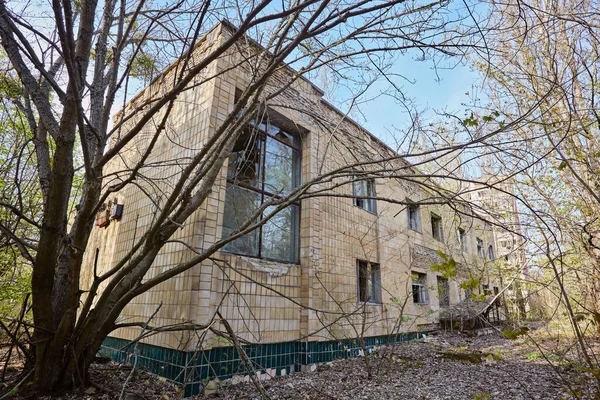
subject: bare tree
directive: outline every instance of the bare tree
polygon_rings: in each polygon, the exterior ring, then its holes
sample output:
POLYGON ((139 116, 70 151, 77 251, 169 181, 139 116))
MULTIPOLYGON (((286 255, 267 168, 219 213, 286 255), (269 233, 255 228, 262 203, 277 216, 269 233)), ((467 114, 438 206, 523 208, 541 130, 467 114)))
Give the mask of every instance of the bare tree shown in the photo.
MULTIPOLYGON (((340 195, 335 189, 353 182, 385 178, 410 181, 436 192, 429 201, 434 204, 451 202, 455 198, 432 183, 435 174, 419 174, 399 155, 381 146, 366 147, 347 134, 348 143, 332 142, 332 151, 343 150, 348 157, 344 165, 319 171, 314 177, 264 202, 227 237, 159 273, 148 274, 158 254, 167 244, 177 242, 176 233, 208 198, 226 161, 253 121, 259 121, 270 107, 292 107, 336 136, 338 127, 308 105, 282 102, 294 84, 324 71, 332 82, 351 82, 351 97, 361 95, 375 79, 394 80, 386 71, 390 64, 387 55, 398 57, 413 49, 423 57, 460 54, 466 46, 477 49, 446 2, 408 3, 400 0, 350 3, 308 0, 296 2, 187 2, 178 0, 158 6, 142 1, 53 1, 50 9, 36 9, 0 0, 0 41, 23 92, 16 101, 27 122, 36 155, 29 160, 36 173, 19 179, 40 188, 43 206, 41 213, 32 213, 16 201, 2 202, 2 210, 19 218, 17 223, 36 233, 24 237, 17 228, 6 229, 11 241, 28 255, 32 269, 33 319, 34 339, 31 351, 35 389, 41 394, 68 388, 86 381, 88 368, 106 336, 123 325, 115 322, 130 300, 212 257, 220 248, 260 227, 292 204, 312 197, 340 195), (183 157, 160 158, 158 147, 172 138, 173 112, 181 95, 217 78, 225 72, 213 67, 228 56, 234 59, 227 69, 244 68, 248 77, 233 106, 206 139, 183 157), (91 285, 84 295, 80 283, 84 256, 97 215, 114 195, 130 187, 153 191, 145 193, 154 208, 154 217, 139 232, 129 250, 107 270, 94 272, 91 285), (129 95, 140 79, 158 78, 136 98, 129 95), (166 178, 159 173, 176 164, 179 172, 166 178), (42 26, 32 25, 31 13, 44 16, 42 26), (215 24, 226 17, 235 23, 215 24), (156 72, 169 65, 158 77, 156 72)), ((479 136, 448 148, 451 153, 481 142, 479 136)), ((418 159, 440 157, 438 150, 417 153, 418 159)), ((377 196, 384 201, 405 205, 405 199, 377 196)), ((145 320, 132 323, 144 326, 145 320)))
POLYGON ((585 330, 581 324, 582 318, 591 323, 598 311, 598 205, 598 130, 599 126, 597 89, 598 77, 598 4, 584 0, 575 6, 569 2, 527 1, 523 2, 491 3, 487 42, 491 50, 489 63, 480 64, 490 102, 479 109, 480 115, 492 116, 496 123, 522 115, 526 123, 497 136, 490 142, 494 150, 486 149, 496 168, 515 174, 523 221, 529 227, 530 251, 534 268, 531 279, 541 278, 535 291, 541 286, 551 290, 569 319, 576 336, 581 354, 589 368, 595 368, 596 362, 585 343, 585 330))

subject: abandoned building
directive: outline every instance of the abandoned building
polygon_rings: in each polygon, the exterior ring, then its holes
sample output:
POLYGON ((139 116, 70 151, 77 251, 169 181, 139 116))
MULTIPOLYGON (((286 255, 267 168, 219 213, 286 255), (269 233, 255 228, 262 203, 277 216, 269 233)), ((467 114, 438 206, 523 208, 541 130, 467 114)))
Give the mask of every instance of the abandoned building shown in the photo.
MULTIPOLYGON (((409 177, 417 170, 402 160, 385 144, 323 99, 324 92, 305 79, 293 79, 293 70, 284 68, 269 82, 266 93, 289 84, 239 138, 206 200, 158 255, 150 273, 157 274, 188 259, 236 233, 263 203, 281 197, 301 184, 350 164, 356 173, 339 174, 333 182, 320 181, 313 191, 328 190, 294 201, 257 229, 226 244, 209 259, 133 299, 121 315, 122 322, 152 319, 154 327, 185 323, 210 324, 218 311, 239 339, 258 374, 285 374, 336 358, 358 355, 365 348, 415 337, 436 327, 440 310, 468 299, 471 291, 490 295, 500 286, 493 269, 496 250, 493 229, 482 220, 441 203, 437 193, 409 177), (358 168, 364 161, 387 160, 408 177, 377 175, 358 168), (480 287, 464 290, 458 285, 474 274, 480 278, 480 287), (456 274, 449 276, 441 268, 449 258, 456 261, 456 274)), ((233 50, 215 60, 193 86, 178 97, 169 119, 169 126, 155 145, 143 178, 110 197, 111 205, 99 215, 86 254, 82 286, 89 285, 94 274, 110 268, 128 252, 150 223, 181 164, 202 148, 231 111, 250 74, 240 56, 233 50)), ((123 361, 136 350, 139 365, 185 385, 186 394, 198 393, 209 379, 237 377, 249 373, 231 342, 219 334, 225 327, 216 321, 209 329, 148 335, 135 346, 129 343, 140 336, 140 327, 121 328, 105 341, 101 354, 123 361)), ((197 45, 192 62, 223 41, 233 28, 224 22, 214 27, 197 45)), ((167 69, 130 102, 129 111, 167 88, 174 71, 167 69)), ((110 166, 114 172, 134 164, 149 140, 144 136, 121 152, 121 165, 110 166)), ((267 214, 275 208, 269 205, 263 213, 267 214)))

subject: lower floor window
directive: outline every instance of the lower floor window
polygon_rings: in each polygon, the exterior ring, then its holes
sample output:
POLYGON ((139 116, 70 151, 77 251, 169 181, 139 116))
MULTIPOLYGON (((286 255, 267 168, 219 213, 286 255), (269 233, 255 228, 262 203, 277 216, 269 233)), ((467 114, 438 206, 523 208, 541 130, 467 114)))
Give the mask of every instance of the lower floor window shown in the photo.
POLYGON ((442 307, 446 307, 450 305, 449 286, 448 279, 441 277, 438 276, 437 279, 438 294, 439 304, 442 307))
POLYGON ((358 284, 358 298, 360 302, 381 303, 381 278, 380 265, 375 263, 360 260, 357 262, 358 284))
POLYGON ((428 295, 426 283, 426 274, 414 272, 411 274, 412 280, 412 289, 413 303, 418 304, 424 304, 428 303, 428 295))
POLYGON ((489 285, 482 285, 482 291, 485 296, 489 296, 492 295, 492 291, 490 290, 489 285))

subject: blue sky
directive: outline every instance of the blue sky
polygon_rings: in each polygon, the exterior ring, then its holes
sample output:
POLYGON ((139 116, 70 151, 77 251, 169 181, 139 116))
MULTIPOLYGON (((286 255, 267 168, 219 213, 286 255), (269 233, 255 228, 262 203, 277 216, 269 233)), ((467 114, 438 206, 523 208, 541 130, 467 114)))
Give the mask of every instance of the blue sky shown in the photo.
MULTIPOLYGON (((452 68, 434 70, 432 61, 416 61, 407 57, 393 67, 414 82, 403 81, 402 89, 406 97, 413 99, 416 107, 424 112, 422 116, 424 120, 436 119, 435 111, 445 111, 458 115, 464 115, 464 104, 471 101, 472 88, 477 82, 479 73, 470 70, 469 66, 457 65, 452 68)), ((405 126, 409 118, 405 109, 388 96, 381 96, 361 105, 362 117, 358 118, 360 123, 371 132, 385 141, 389 130, 392 130, 394 126, 399 127, 405 126)), ((371 88, 369 95, 372 97, 389 87, 389 83, 381 81, 371 88)))

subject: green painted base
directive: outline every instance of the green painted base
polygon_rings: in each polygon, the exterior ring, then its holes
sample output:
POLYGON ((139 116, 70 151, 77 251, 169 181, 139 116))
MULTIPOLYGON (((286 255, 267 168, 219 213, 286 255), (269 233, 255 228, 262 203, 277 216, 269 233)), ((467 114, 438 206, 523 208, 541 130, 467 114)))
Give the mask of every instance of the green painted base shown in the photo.
MULTIPOLYGON (((225 379, 249 374, 234 347, 220 347, 193 352, 176 350, 140 343, 135 345, 126 340, 108 337, 102 345, 99 355, 110 358, 120 363, 132 365, 137 356, 137 365, 184 387, 185 397, 201 393, 208 382, 214 378, 225 379)), ((358 339, 349 339, 345 340, 314 342, 291 342, 243 346, 246 354, 251 361, 255 371, 275 375, 284 375, 301 370, 303 366, 360 356, 362 348, 358 339)), ((374 348, 382 345, 407 341, 421 337, 427 332, 414 332, 399 334, 364 338, 365 344, 369 352, 374 348)))

